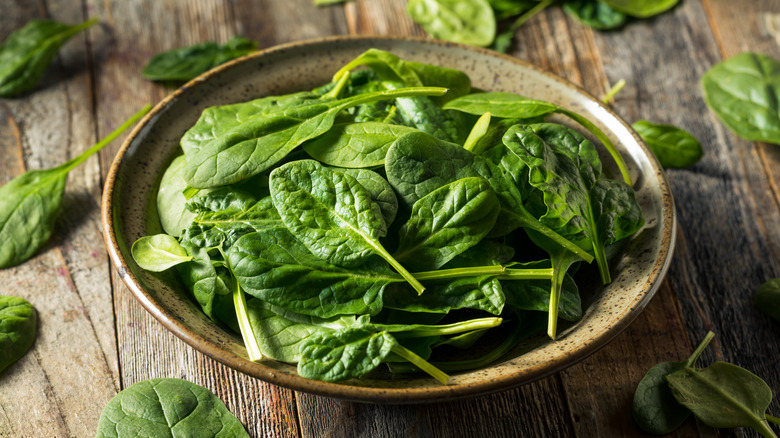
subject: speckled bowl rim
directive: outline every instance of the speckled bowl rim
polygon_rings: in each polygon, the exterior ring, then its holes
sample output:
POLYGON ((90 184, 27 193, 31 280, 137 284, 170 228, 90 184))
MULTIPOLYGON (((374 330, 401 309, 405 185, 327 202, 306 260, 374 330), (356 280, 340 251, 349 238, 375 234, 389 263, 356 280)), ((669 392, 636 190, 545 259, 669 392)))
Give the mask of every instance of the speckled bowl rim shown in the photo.
POLYGON ((267 382, 294 390, 354 401, 377 403, 419 403, 451 400, 503 391, 537 380, 570 366, 596 352, 626 328, 638 315, 657 291, 670 265, 676 238, 676 215, 671 191, 662 169, 652 153, 632 128, 615 113, 582 88, 564 79, 520 59, 485 49, 423 38, 378 36, 333 36, 278 45, 227 63, 191 81, 162 100, 136 125, 119 150, 108 172, 103 192, 101 212, 104 236, 108 252, 119 276, 145 309, 175 335, 200 352, 234 369, 267 382), (563 352, 553 359, 521 372, 477 382, 450 386, 415 388, 381 388, 315 381, 249 361, 223 349, 197 333, 158 305, 128 268, 125 255, 121 252, 115 229, 113 195, 124 157, 133 142, 142 135, 144 127, 169 104, 187 92, 188 88, 238 64, 276 52, 312 45, 337 43, 358 40, 381 40, 453 47, 499 58, 539 73, 589 98, 628 130, 642 149, 659 180, 663 208, 659 223, 662 228, 662 248, 641 293, 634 296, 628 311, 621 315, 615 322, 575 348, 563 352))

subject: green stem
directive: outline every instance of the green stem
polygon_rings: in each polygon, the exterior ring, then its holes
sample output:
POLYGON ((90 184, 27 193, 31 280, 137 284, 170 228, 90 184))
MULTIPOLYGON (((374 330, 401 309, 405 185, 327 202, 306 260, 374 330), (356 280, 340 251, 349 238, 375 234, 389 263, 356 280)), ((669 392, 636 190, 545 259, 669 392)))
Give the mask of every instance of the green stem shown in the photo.
POLYGON ((606 135, 595 125, 583 116, 567 110, 563 108, 560 108, 556 111, 567 116, 576 121, 598 138, 613 158, 617 165, 621 173, 624 182, 630 186, 632 185, 631 177, 628 171, 627 166, 620 153, 606 135))
POLYGON ((692 368, 696 361, 706 348, 715 336, 712 331, 708 331, 704 338, 686 362, 686 368, 692 368))
POLYGON ((780 418, 774 417, 768 414, 765 414, 767 421, 780 425, 780 418))
POLYGON ((392 347, 392 351, 396 354, 407 360, 421 370, 424 371, 446 386, 449 377, 448 375, 433 365, 413 352, 400 345, 397 344, 392 347))
POLYGON ((393 336, 398 339, 420 337, 445 336, 476 330, 493 328, 501 325, 503 319, 496 317, 487 317, 454 323, 435 326, 426 326, 411 330, 399 332, 394 332, 393 336))
POLYGON ((375 252, 387 261, 417 292, 419 296, 424 292, 425 288, 415 276, 413 275, 404 267, 391 255, 387 251, 379 242, 372 241, 371 239, 364 239, 374 248, 375 252))
POLYGON ((236 289, 233 294, 233 299, 237 318, 241 334, 248 352, 249 360, 253 362, 260 360, 263 358, 260 348, 248 317, 245 295, 239 284, 236 284, 236 289))
POLYGON ((340 77, 334 88, 321 97, 329 98, 327 97, 334 98, 338 98, 341 93, 346 85, 350 76, 349 72, 340 77))
POLYGON ((474 149, 479 139, 484 136, 489 128, 491 117, 491 112, 486 112, 479 118, 472 128, 468 136, 463 145, 463 148, 477 154, 481 151, 475 151, 474 149))
POLYGON ((150 111, 152 105, 146 105, 138 112, 126 121, 119 127, 106 137, 77 157, 67 163, 63 168, 64 171, 68 172, 80 164, 92 155, 107 145, 128 128, 150 111))
POLYGON ((416 272, 412 274, 416 279, 421 281, 430 280, 480 276, 495 275, 501 280, 524 280, 547 279, 552 278, 553 272, 552 268, 517 269, 507 268, 502 265, 495 265, 491 266, 486 266, 455 268, 430 271, 416 272))
POLYGON ((522 214, 514 213, 523 228, 529 228, 542 234, 559 245, 583 259, 587 263, 591 263, 595 258, 577 245, 562 236, 533 217, 528 211, 523 208, 522 214))
POLYGON ((522 26, 525 22, 552 4, 556 0, 545 0, 540 2, 535 6, 518 17, 515 22, 511 25, 510 30, 512 31, 516 30, 522 26))
POLYGON ((605 104, 609 104, 612 99, 625 87, 626 83, 625 79, 621 79, 613 85, 604 97, 602 101, 605 104))

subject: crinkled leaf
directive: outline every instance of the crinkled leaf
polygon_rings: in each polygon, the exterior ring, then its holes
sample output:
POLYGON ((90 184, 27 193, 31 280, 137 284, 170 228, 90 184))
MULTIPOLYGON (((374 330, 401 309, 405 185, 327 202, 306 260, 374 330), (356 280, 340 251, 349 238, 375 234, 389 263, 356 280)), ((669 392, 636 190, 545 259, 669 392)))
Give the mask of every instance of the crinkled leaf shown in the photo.
POLYGON ((411 312, 442 313, 448 313, 452 310, 465 308, 482 310, 498 316, 503 310, 505 303, 505 296, 500 283, 494 276, 481 276, 479 277, 469 277, 446 281, 442 280, 426 283, 426 291, 418 297, 412 289, 402 284, 393 285, 385 290, 383 302, 385 307, 411 312))
POLYGON ((154 437, 174 436, 229 438, 249 436, 240 421, 230 412, 222 401, 206 388, 181 379, 161 378, 142 381, 128 387, 115 396, 104 408, 98 424, 97 437, 102 438, 117 437, 154 437))
POLYGON ((0 373, 10 365, 22 357, 32 346, 36 337, 37 319, 37 313, 31 304, 22 298, 0 295, 0 373))
POLYGON ((351 378, 356 378, 374 369, 382 363, 398 343, 392 336, 385 332, 378 333, 368 330, 356 328, 349 328, 332 333, 323 333, 312 336, 301 347, 302 358, 298 365, 298 373, 304 377, 327 381, 339 381, 351 378))
POLYGON ((386 224, 390 225, 395 219, 398 208, 398 200, 392 187, 387 180, 376 172, 366 169, 341 169, 339 170, 353 177, 367 190, 372 201, 376 203, 379 207, 386 224))
POLYGON ((487 0, 410 0, 407 4, 407 12, 415 22, 419 24, 434 38, 461 43, 485 47, 490 45, 495 37, 496 29, 496 20, 492 9, 487 0))

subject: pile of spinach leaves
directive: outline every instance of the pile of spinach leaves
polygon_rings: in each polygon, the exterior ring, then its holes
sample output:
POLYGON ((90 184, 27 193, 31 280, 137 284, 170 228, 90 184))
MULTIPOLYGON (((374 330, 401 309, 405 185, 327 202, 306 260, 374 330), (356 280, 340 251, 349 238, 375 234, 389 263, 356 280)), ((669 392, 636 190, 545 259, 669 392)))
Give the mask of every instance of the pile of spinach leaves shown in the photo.
POLYGON ((581 297, 573 276, 580 265, 594 262, 604 283, 611 281, 607 248, 632 235, 644 224, 623 160, 606 136, 586 118, 550 103, 515 95, 472 91, 469 77, 461 71, 408 61, 372 48, 336 72, 332 82, 311 90, 207 109, 181 139, 182 155, 173 160, 163 176, 158 193, 158 210, 164 234, 141 237, 131 249, 138 266, 156 272, 174 268, 208 317, 242 334, 250 360, 268 358, 297 364, 300 375, 332 382, 362 376, 387 363, 394 372, 422 370, 446 384, 445 370, 457 371, 483 366, 500 358, 524 337, 547 324, 548 336, 556 338, 558 320, 577 321, 582 317, 581 297), (546 115, 563 114, 592 133, 613 156, 622 174, 620 179, 606 178, 594 144, 569 126, 545 122, 546 115), (498 339, 491 348, 468 350, 478 339, 498 339))

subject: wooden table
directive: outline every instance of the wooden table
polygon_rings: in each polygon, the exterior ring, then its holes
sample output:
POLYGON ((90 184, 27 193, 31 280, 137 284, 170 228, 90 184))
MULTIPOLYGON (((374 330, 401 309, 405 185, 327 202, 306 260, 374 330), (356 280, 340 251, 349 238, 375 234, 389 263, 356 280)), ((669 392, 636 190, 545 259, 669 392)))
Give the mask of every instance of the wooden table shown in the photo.
MULTIPOLYGON (((705 106, 698 80, 712 64, 743 51, 757 51, 780 59, 780 2, 773 0, 684 0, 672 11, 612 33, 588 30, 553 6, 528 22, 517 33, 519 45, 510 52, 602 96, 614 82, 624 78, 627 84, 612 107, 629 122, 644 119, 685 127, 701 141, 706 155, 691 169, 667 171, 678 209, 679 227, 675 258, 661 289, 635 322, 602 350, 570 368, 533 383, 493 395, 446 403, 405 406, 379 406, 338 401, 279 388, 240 374, 200 354, 167 331, 144 310, 119 279, 104 250, 99 216, 102 181, 121 141, 116 141, 70 174, 62 213, 53 240, 29 262, 0 272, 0 293, 28 299, 39 311, 39 335, 33 348, 0 376, 0 437, 93 437, 102 407, 120 390, 138 381, 158 377, 179 377, 212 389, 255 437, 335 436, 380 437, 496 437, 500 436, 601 437, 641 435, 630 416, 633 391, 646 370, 658 362, 684 359, 709 329, 718 335, 699 363, 726 360, 754 371, 776 390, 780 389, 780 325, 759 312, 751 301, 756 286, 780 274, 780 147, 737 139, 705 106)), ((142 79, 139 72, 151 56, 160 51, 208 40, 224 41, 238 34, 259 41, 262 47, 316 37, 345 34, 425 35, 404 13, 404 0, 360 0, 343 5, 316 8, 310 0, 0 0, 0 40, 35 17, 74 23, 98 16, 100 23, 74 39, 62 51, 35 90, 17 99, 0 99, 0 184, 27 170, 52 167, 84 151, 145 104, 157 102, 173 90, 142 79)), ((753 432, 739 429, 716 431, 690 420, 674 436, 756 436, 753 432)), ((768 412, 780 416, 780 402, 776 398, 768 412)))

